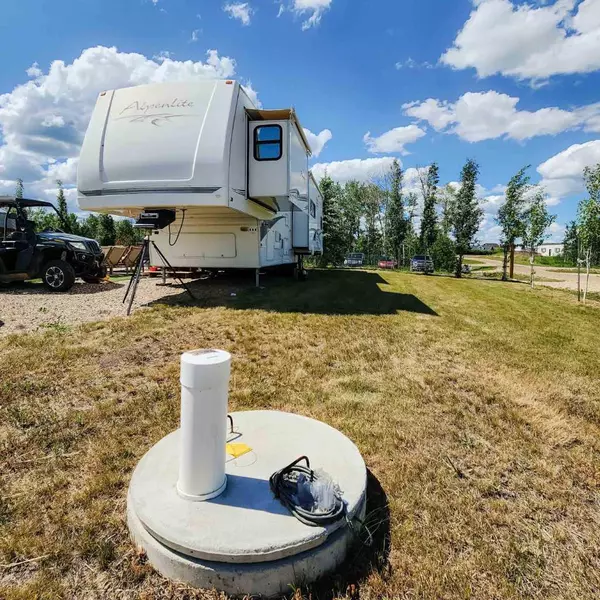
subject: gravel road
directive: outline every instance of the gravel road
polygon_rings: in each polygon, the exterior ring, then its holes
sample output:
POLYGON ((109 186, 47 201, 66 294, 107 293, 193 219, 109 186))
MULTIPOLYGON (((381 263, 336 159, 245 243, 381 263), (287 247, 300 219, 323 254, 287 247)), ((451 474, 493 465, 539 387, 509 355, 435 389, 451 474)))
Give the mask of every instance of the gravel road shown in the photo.
MULTIPOLYGON (((116 316, 126 316, 126 306, 122 302, 128 281, 120 280, 116 282, 105 282, 98 284, 88 284, 78 281, 68 293, 51 293, 40 283, 22 283, 0 288, 0 329, 0 335, 57 327, 85 322, 106 320, 116 316)), ((152 303, 162 299, 169 302, 169 297, 181 294, 184 290, 179 283, 168 283, 163 287, 159 278, 144 278, 140 280, 134 304, 134 310, 142 309, 152 303)), ((239 282, 197 281, 191 282, 186 280, 198 298, 214 297, 216 295, 227 295, 239 287, 239 282)))
MULTIPOLYGON (((559 281, 546 282, 542 281, 536 282, 536 285, 541 285, 555 288, 564 289, 577 290, 577 275, 576 271, 567 273, 557 271, 556 268, 535 265, 535 269, 536 277, 557 280, 559 281)), ((480 263, 487 266, 492 266, 499 271, 503 268, 501 261, 489 259, 481 256, 472 256, 471 259, 476 260, 480 263)), ((600 275, 590 274, 589 292, 600 292, 600 275)), ((529 276, 530 272, 530 265, 525 265, 515 264, 515 273, 529 276)), ((581 284, 583 289, 585 282, 585 273, 582 272, 581 284)))

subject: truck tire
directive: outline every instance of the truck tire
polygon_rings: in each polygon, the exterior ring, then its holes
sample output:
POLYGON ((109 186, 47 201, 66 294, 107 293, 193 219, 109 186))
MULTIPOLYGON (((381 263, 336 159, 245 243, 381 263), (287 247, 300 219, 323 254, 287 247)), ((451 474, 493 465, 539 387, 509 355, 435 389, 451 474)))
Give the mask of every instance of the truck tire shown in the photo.
POLYGON ((45 264, 42 270, 42 279, 44 284, 50 291, 57 292, 66 292, 73 286, 76 277, 73 267, 65 261, 61 260, 52 260, 45 264))
POLYGON ((92 284, 98 284, 102 282, 103 278, 98 277, 86 276, 82 276, 81 278, 85 283, 92 284))

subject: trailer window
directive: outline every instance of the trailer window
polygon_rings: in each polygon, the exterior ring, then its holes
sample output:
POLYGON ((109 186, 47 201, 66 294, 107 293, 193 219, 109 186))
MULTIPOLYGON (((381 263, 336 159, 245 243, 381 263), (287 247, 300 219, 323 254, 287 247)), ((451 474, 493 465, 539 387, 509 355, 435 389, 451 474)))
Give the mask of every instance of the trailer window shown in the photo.
POLYGON ((315 204, 311 199, 310 204, 310 216, 314 218, 316 218, 316 206, 315 204))
POLYGON ((282 156, 282 143, 283 133, 280 125, 266 125, 258 127, 254 130, 254 158, 258 161, 278 161, 282 156))

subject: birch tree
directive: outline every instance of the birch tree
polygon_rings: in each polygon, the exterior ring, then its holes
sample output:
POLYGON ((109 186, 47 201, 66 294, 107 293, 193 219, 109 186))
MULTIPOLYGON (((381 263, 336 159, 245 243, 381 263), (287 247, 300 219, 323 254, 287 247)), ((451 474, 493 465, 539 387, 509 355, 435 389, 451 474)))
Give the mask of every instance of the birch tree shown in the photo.
POLYGON ((578 218, 579 224, 578 228, 582 251, 586 272, 586 277, 583 298, 583 302, 586 302, 589 285, 589 278, 593 252, 597 244, 600 237, 600 202, 592 197, 581 201, 578 208, 578 218))
POLYGON ((597 250, 600 243, 600 163, 593 168, 587 167, 584 170, 584 179, 587 190, 589 194, 589 198, 581 201, 578 208, 578 229, 586 270, 586 278, 583 298, 583 302, 586 302, 589 285, 589 279, 593 253, 597 250))
POLYGON ((556 215, 549 215, 545 200, 545 192, 541 189, 536 189, 531 199, 528 207, 524 215, 524 226, 522 238, 524 248, 526 248, 530 256, 530 285, 533 290, 534 284, 535 271, 534 266, 537 249, 548 237, 547 231, 550 226, 556 219, 556 215))
POLYGON ((526 174, 529 165, 520 170, 510 181, 506 190, 504 204, 499 208, 496 220, 502 231, 501 240, 503 247, 503 267, 502 280, 506 281, 508 278, 507 274, 509 253, 511 252, 516 240, 523 236, 524 222, 524 216, 527 201, 526 197, 530 187, 529 183, 530 179, 526 174))
POLYGON ((440 230, 443 235, 448 236, 451 228, 449 209, 455 197, 457 192, 452 184, 447 184, 441 191, 439 197, 439 204, 441 211, 440 230))

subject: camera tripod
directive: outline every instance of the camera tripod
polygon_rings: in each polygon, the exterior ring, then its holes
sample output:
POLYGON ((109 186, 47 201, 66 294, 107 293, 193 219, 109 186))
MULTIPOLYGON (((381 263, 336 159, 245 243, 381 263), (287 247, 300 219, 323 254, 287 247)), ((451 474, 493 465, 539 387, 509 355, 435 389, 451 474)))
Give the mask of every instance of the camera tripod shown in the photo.
POLYGON ((150 240, 150 236, 145 236, 143 241, 142 250, 134 267, 133 274, 129 282, 123 301, 124 304, 129 296, 129 302, 127 310, 127 315, 129 316, 134 301, 143 267, 144 261, 149 257, 150 243, 164 264, 164 268, 169 268, 174 276, 182 285, 190 296, 192 300, 195 298, 188 286, 180 277, 153 240, 150 240))

